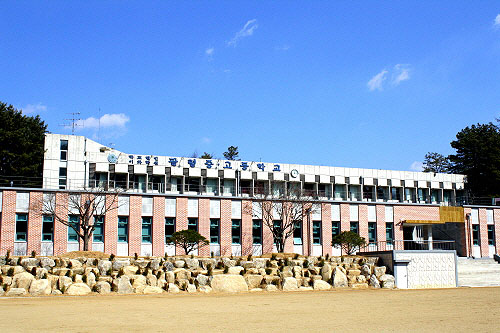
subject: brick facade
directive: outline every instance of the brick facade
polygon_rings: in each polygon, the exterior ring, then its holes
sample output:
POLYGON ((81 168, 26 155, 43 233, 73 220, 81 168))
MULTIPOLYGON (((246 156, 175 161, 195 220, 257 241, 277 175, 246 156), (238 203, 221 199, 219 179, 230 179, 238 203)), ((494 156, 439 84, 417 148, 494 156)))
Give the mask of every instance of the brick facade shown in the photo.
POLYGON ((322 203, 321 206, 322 229, 322 245, 323 255, 332 255, 332 227, 331 208, 331 204, 327 203, 322 203))
MULTIPOLYGON (((204 236, 208 240, 210 240, 210 199, 199 199, 198 203, 199 225, 199 230, 200 235, 204 236)), ((201 256, 210 256, 210 246, 208 245, 200 248, 198 254, 201 256)))
POLYGON ((104 236, 104 247, 106 253, 110 253, 117 254, 118 230, 118 197, 111 195, 106 195, 106 205, 111 208, 107 210, 105 217, 104 236))
POLYGON ((129 255, 133 255, 136 253, 140 255, 141 251, 142 237, 142 196, 136 195, 131 195, 129 198, 130 202, 129 217, 129 233, 128 237, 129 243, 129 255))

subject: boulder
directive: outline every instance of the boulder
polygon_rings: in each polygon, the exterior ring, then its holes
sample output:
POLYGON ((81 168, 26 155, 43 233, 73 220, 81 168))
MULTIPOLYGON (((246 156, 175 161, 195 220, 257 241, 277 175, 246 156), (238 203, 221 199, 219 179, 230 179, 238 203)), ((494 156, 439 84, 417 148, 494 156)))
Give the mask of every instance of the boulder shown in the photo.
POLYGON ((109 270, 112 269, 112 262, 108 260, 99 260, 98 263, 97 267, 99 271, 99 274, 104 276, 107 275, 109 270))
POLYGON ((41 279, 39 280, 33 280, 30 286, 29 291, 30 294, 35 296, 42 295, 50 295, 51 291, 51 285, 48 279, 41 279))
POLYGON ((236 266, 236 260, 233 260, 229 258, 225 257, 224 257, 221 259, 225 267, 232 267, 236 266))
POLYGON ((133 266, 129 265, 123 267, 123 273, 126 275, 135 275, 139 269, 137 266, 133 266))
POLYGON ((91 272, 86 275, 86 281, 87 285, 92 288, 96 283, 96 277, 94 273, 92 272, 91 272))
POLYGON ((178 280, 185 279, 189 279, 191 276, 191 272, 185 269, 181 268, 178 268, 174 270, 175 278, 178 280))
POLYGON ((196 293, 197 289, 196 291, 196 286, 193 284, 188 284, 186 288, 186 291, 189 293, 196 293))
POLYGON ((132 286, 133 288, 137 288, 143 286, 144 286, 147 284, 147 280, 145 276, 141 275, 133 275, 129 278, 133 281, 132 286))
POLYGON ((159 294, 163 293, 164 290, 162 288, 154 286, 146 286, 143 291, 144 294, 159 294))
POLYGON ((21 266, 3 266, 1 267, 2 275, 8 275, 8 271, 11 269, 13 269, 13 275, 15 275, 23 272, 26 270, 21 266))
MULTIPOLYGON (((310 291, 314 290, 313 287, 305 286, 300 286, 299 289, 299 291, 310 291)), ((317 281, 321 281, 323 280, 319 280, 317 281)))
POLYGON ((245 278, 247 284, 249 289, 252 289, 260 287, 261 283, 262 283, 263 277, 262 275, 246 275, 245 278))
POLYGON ((314 291, 315 290, 330 290, 332 287, 329 283, 323 280, 315 280, 313 284, 314 291))
POLYGON ((168 292, 171 293, 179 293, 180 291, 178 287, 179 286, 177 286, 173 283, 169 283, 168 286, 168 292))
POLYGON ((149 263, 150 262, 146 260, 141 258, 142 259, 139 259, 135 260, 134 265, 139 267, 143 269, 146 268, 149 263))
POLYGON ((364 283, 367 282, 367 277, 366 279, 365 275, 360 275, 359 277, 358 275, 356 281, 360 283, 364 283))
POLYGON ((38 258, 22 258, 20 262, 21 265, 26 269, 27 267, 31 267, 35 266, 35 267, 39 265, 40 261, 38 258))
POLYGON ((336 266, 333 273, 333 285, 335 288, 342 287, 347 287, 348 285, 347 277, 340 267, 336 266))
POLYGON ((1 284, 6 284, 7 286, 11 286, 12 282, 12 280, 13 278, 9 276, 4 276, 2 277, 3 279, 3 283, 1 284))
POLYGON ((349 269, 348 272, 348 274, 346 275, 351 276, 359 276, 361 273, 361 271, 356 269, 349 269))
POLYGON ((13 278, 12 285, 15 288, 24 288, 25 290, 29 290, 29 288, 33 280, 35 280, 34 276, 31 274, 27 272, 20 272, 22 273, 15 274, 13 278))
POLYGON ((361 268, 361 274, 367 277, 368 276, 370 276, 372 272, 371 273, 371 268, 368 264, 364 264, 361 268))
POLYGON ((26 295, 27 292, 25 288, 10 288, 5 294, 5 296, 19 296, 26 295))
POLYGON ((111 291, 111 287, 109 283, 102 281, 100 281, 96 283, 95 287, 95 291, 99 293, 100 294, 109 294, 111 291))
POLYGON ((175 281, 175 274, 171 271, 167 271, 165 275, 165 278, 168 283, 174 283, 175 281))
POLYGON ((71 285, 68 288, 64 293, 70 295, 86 295, 92 292, 91 291, 91 290, 87 284, 83 283, 75 283, 71 285))
POLYGON ((387 289, 391 289, 395 288, 395 278, 391 275, 387 274, 383 274, 379 279, 379 280, 381 283, 382 288, 387 289))
POLYGON ((156 270, 155 271, 160 269, 161 259, 156 258, 151 260, 151 264, 150 266, 152 270, 156 270))
POLYGON ((65 276, 69 270, 68 268, 54 267, 52 270, 52 274, 54 275, 61 276, 65 276))
POLYGON ((188 267, 188 269, 194 269, 192 270, 199 268, 199 263, 198 259, 192 258, 194 259, 188 258, 186 259, 185 260, 186 264, 188 267))
POLYGON ((204 293, 208 293, 212 292, 212 288, 210 286, 204 285, 199 287, 198 291, 204 293))
POLYGON ((158 280, 156 276, 150 273, 146 277, 146 281, 147 285, 154 286, 158 285, 157 284, 157 280, 158 280))
POLYGON ((354 289, 366 289, 368 288, 368 284, 366 283, 352 283, 350 287, 354 289))
POLYGON ((199 286, 203 286, 207 285, 209 281, 209 277, 205 275, 201 274, 198 274, 195 280, 197 281, 199 286))
POLYGON ((331 265, 327 263, 325 263, 321 269, 321 272, 322 280, 326 281, 330 281, 331 277, 332 277, 333 269, 331 265))
POLYGON ((117 290, 118 293, 123 294, 130 294, 134 291, 132 286, 130 283, 130 281, 129 276, 124 275, 118 279, 116 286, 117 290))
POLYGON ((266 265, 267 259, 263 258, 256 258, 252 260, 255 264, 255 268, 259 269, 264 268, 266 268, 266 265))
POLYGON ((56 289, 52 290, 51 295, 60 295, 63 293, 59 290, 56 289))
POLYGON ((68 268, 71 268, 72 271, 78 274, 82 274, 84 271, 82 263, 79 260, 75 259, 70 259, 69 261, 68 268))
POLYGON ((267 291, 278 291, 278 290, 277 286, 273 285, 274 284, 270 284, 266 286, 265 289, 267 291))
POLYGON ((36 267, 36 277, 37 279, 41 279, 45 277, 47 275, 48 277, 48 271, 47 269, 38 267, 37 269, 36 267))
POLYGON ((243 270, 245 269, 241 266, 236 266, 232 267, 229 267, 228 270, 228 274, 234 274, 239 275, 242 270, 243 270))
POLYGON ((127 266, 130 266, 130 259, 119 258, 121 259, 117 259, 112 262, 112 266, 113 270, 117 271, 121 269, 119 268, 123 268, 127 266))
POLYGON ((211 281, 211 285, 212 289, 216 292, 237 292, 248 291, 248 287, 243 276, 239 275, 233 275, 226 274, 222 275, 214 275, 211 281))
POLYGON ((183 268, 185 264, 185 261, 183 260, 177 260, 174 262, 174 266, 177 268, 183 268))
POLYGON ((66 276, 60 276, 58 280, 58 287, 60 290, 64 290, 69 287, 72 283, 73 282, 71 278, 66 276))
POLYGON ((379 288, 381 287, 379 282, 375 274, 372 274, 369 280, 369 285, 374 288, 379 288))
POLYGON ((383 266, 379 267, 374 267, 374 273, 377 278, 379 278, 385 274, 386 274, 386 266, 383 266))
POLYGON ((157 282, 156 286, 161 287, 159 288, 164 288, 167 283, 167 281, 163 278, 161 278, 157 280, 157 282))
POLYGON ((163 267, 164 265, 165 271, 172 271, 174 270, 174 266, 171 262, 167 261, 165 261, 163 267))
POLYGON ((283 291, 297 291, 298 289, 297 279, 296 279, 292 277, 287 277, 283 279, 283 283, 282 287, 283 291))
POLYGON ((295 278, 302 277, 302 267, 300 266, 294 266, 293 269, 293 273, 295 278))

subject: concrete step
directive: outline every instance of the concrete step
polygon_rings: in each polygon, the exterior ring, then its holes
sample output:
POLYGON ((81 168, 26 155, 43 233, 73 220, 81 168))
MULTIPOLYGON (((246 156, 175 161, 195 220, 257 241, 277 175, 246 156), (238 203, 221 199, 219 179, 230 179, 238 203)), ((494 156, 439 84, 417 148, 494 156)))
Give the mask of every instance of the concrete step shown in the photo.
POLYGON ((473 259, 469 258, 458 258, 457 264, 458 280, 458 285, 465 287, 475 287, 496 286, 500 286, 500 266, 494 259, 490 258, 473 259))

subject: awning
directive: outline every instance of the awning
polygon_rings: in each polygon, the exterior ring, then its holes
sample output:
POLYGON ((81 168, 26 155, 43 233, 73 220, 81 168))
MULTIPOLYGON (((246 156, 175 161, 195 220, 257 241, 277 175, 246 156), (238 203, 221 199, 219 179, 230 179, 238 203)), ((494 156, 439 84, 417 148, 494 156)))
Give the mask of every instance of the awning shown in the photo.
POLYGON ((406 224, 443 224, 448 222, 457 223, 465 223, 464 208, 460 207, 440 206, 439 209, 440 220, 403 220, 402 222, 406 224))

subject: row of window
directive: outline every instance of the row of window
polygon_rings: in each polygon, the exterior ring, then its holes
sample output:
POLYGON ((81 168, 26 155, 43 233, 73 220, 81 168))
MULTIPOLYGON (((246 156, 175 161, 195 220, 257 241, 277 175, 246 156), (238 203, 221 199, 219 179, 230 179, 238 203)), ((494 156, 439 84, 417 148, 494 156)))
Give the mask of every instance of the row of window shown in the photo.
MULTIPOLYGON (((479 246, 480 244, 480 236, 479 225, 477 224, 473 224, 472 227, 472 235, 473 245, 475 245, 479 246)), ((494 225, 487 225, 488 245, 495 245, 495 236, 494 225)))

